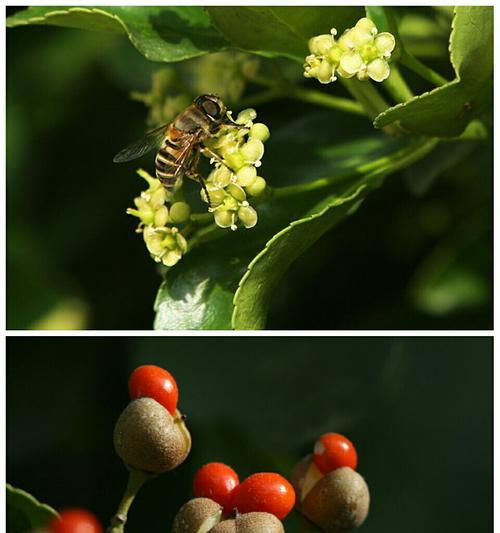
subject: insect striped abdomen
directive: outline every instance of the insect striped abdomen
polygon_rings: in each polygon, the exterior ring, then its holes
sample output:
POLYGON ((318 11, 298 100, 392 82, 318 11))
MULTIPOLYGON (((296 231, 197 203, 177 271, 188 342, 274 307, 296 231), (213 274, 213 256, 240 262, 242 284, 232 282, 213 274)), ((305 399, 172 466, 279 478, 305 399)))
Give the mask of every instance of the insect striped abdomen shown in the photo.
POLYGON ((166 138, 162 144, 155 158, 156 176, 170 193, 175 189, 176 184, 181 175, 177 174, 179 165, 177 161, 182 150, 173 142, 166 138))

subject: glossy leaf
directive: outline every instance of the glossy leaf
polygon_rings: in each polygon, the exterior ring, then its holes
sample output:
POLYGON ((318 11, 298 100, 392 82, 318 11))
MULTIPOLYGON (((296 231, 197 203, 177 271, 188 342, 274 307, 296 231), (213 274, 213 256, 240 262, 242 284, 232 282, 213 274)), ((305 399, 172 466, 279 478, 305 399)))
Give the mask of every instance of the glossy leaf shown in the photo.
POLYGON ((228 45, 212 26, 206 13, 202 7, 147 6, 59 7, 37 7, 29 8, 14 14, 7 19, 7 27, 15 27, 29 25, 51 25, 126 34, 132 44, 149 60, 170 62, 183 60, 210 52, 219 51, 228 45))
POLYGON ((288 196, 285 188, 277 189, 274 198, 259 207, 259 224, 251 231, 239 230, 234 234, 226 232, 224 238, 206 244, 190 253, 174 268, 168 271, 156 301, 155 329, 259 329, 264 327, 271 297, 284 273, 293 261, 334 225, 355 210, 366 194, 387 174, 398 169, 404 160, 422 157, 435 143, 424 143, 424 150, 416 150, 414 144, 398 142, 382 137, 385 141, 385 153, 381 153, 384 145, 376 142, 360 142, 360 146, 365 148, 365 157, 356 163, 352 161, 351 142, 343 153, 341 145, 329 150, 323 149, 323 153, 336 154, 335 167, 326 183, 318 182, 321 186, 297 195, 288 196), (345 163, 350 160, 350 166, 342 165, 341 153, 345 163))
POLYGON ((340 32, 353 25, 363 14, 362 8, 352 7, 337 7, 317 6, 313 8, 300 6, 215 6, 206 8, 214 24, 226 38, 234 45, 246 50, 267 55, 280 55, 289 57, 302 62, 308 53, 308 40, 315 35, 328 33, 333 26, 340 32))
POLYGON ((320 202, 304 217, 294 221, 270 240, 262 251, 250 264, 247 272, 241 280, 235 296, 232 323, 234 329, 260 329, 264 327, 269 304, 277 284, 292 262, 329 229, 356 209, 369 191, 380 184, 381 180, 388 174, 396 171, 430 152, 435 146, 434 141, 408 146, 386 158, 387 162, 361 176, 359 180, 342 194, 337 193, 327 197, 320 202))
POLYGON ((460 6, 456 9, 450 41, 450 59, 456 74, 456 79, 436 89, 415 97, 407 102, 393 107, 380 114, 374 121, 375 126, 381 128, 398 120, 407 131, 428 136, 451 137, 460 135, 472 120, 480 117, 490 105, 492 96, 493 41, 493 8, 488 6, 460 6))
POLYGON ((49 506, 41 503, 30 494, 20 489, 13 487, 7 483, 6 488, 7 528, 8 533, 27 533, 35 529, 42 528, 54 517, 57 516, 57 512, 49 506))

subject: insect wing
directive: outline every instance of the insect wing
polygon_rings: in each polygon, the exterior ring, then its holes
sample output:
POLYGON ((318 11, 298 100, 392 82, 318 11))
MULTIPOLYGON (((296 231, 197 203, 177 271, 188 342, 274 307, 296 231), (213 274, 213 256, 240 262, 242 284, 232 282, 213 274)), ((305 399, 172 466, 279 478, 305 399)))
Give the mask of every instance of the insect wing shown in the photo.
POLYGON ((129 145, 113 157, 113 162, 118 163, 130 161, 138 158, 144 155, 153 149, 158 147, 165 135, 169 125, 164 125, 149 132, 141 139, 129 145))
POLYGON ((176 169, 174 173, 175 176, 180 176, 186 172, 187 168, 191 162, 191 158, 193 153, 193 150, 199 141, 198 135, 194 135, 185 141, 182 151, 176 161, 176 169))

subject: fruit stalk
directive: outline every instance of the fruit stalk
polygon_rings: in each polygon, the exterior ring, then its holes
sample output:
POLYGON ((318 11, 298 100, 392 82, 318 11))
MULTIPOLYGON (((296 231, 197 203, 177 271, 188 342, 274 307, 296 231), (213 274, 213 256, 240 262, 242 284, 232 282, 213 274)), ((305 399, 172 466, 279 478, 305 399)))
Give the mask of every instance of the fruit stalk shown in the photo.
POLYGON ((130 471, 127 486, 124 494, 115 514, 111 519, 110 526, 105 533, 123 533, 125 524, 127 520, 128 512, 138 492, 142 486, 151 476, 151 475, 138 470, 132 469, 130 471))

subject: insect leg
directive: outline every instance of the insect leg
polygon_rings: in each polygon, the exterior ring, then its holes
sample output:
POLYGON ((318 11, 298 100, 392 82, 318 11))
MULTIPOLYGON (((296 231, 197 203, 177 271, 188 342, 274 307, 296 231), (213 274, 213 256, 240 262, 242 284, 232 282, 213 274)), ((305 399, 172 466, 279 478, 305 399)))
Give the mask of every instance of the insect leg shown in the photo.
POLYGON ((208 202, 209 209, 213 208, 212 207, 208 190, 206 186, 205 180, 201 174, 194 171, 192 171, 185 174, 190 178, 195 180, 199 182, 205 193, 207 198, 208 202))
POLYGON ((200 147, 200 151, 205 154, 207 154, 212 158, 214 159, 222 165, 232 171, 227 165, 221 157, 209 148, 205 146, 201 148, 200 147))

